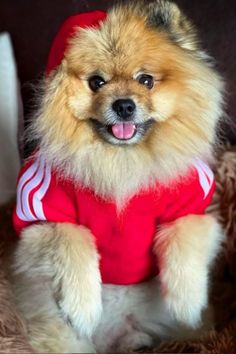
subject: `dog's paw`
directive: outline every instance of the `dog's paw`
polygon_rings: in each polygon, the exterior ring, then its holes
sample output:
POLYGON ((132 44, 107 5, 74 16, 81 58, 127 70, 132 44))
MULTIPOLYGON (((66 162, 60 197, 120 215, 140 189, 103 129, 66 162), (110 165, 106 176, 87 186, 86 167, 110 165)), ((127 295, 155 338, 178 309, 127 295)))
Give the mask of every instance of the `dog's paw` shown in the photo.
POLYGON ((212 217, 204 216, 190 215, 179 219, 169 225, 165 226, 159 233, 155 245, 154 250, 161 261, 160 274, 160 281, 163 294, 168 310, 178 321, 195 328, 201 325, 202 310, 207 307, 208 297, 208 279, 210 266, 217 253, 221 243, 222 237, 221 230, 212 217))
POLYGON ((54 275, 52 284, 54 297, 62 315, 65 321, 69 322, 80 337, 86 337, 90 338, 98 324, 101 316, 102 308, 102 292, 101 277, 99 267, 99 255, 96 249, 94 239, 89 230, 81 226, 80 227, 69 224, 57 224, 57 236, 58 240, 57 245, 58 249, 53 259, 52 265, 54 268, 54 275))
POLYGON ((207 273, 205 276, 194 278, 194 274, 188 271, 186 274, 183 270, 182 274, 175 278, 173 286, 171 288, 170 286, 165 289, 164 299, 168 310, 173 317, 179 322, 191 327, 196 328, 201 325, 202 312, 207 306, 208 300, 207 277, 207 273))
POLYGON ((64 295, 58 303, 60 309, 65 320, 71 323, 76 332, 83 336, 91 337, 100 320, 102 311, 102 303, 101 290, 100 275, 92 273, 91 274, 87 274, 84 280, 81 284, 77 284, 76 291, 71 288, 65 289, 64 295))

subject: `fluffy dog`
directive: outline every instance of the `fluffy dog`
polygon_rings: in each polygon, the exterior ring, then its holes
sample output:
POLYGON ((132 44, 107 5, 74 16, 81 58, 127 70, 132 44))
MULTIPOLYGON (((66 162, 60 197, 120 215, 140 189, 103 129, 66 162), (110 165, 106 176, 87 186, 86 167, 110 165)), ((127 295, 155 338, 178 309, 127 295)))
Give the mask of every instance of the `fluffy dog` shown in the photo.
POLYGON ((43 98, 31 132, 38 140, 37 150, 26 162, 19 177, 16 208, 14 220, 20 239, 14 262, 14 283, 17 302, 26 319, 32 345, 38 352, 92 352, 123 351, 150 345, 162 337, 183 337, 194 333, 187 329, 200 326, 203 309, 207 306, 209 269, 218 252, 222 238, 220 227, 213 218, 204 214, 214 191, 214 177, 207 163, 212 160, 216 126, 222 111, 223 83, 206 54, 200 47, 194 27, 174 3, 158 0, 150 3, 142 2, 114 7, 108 14, 97 12, 77 15, 68 19, 54 41, 49 57, 43 98))

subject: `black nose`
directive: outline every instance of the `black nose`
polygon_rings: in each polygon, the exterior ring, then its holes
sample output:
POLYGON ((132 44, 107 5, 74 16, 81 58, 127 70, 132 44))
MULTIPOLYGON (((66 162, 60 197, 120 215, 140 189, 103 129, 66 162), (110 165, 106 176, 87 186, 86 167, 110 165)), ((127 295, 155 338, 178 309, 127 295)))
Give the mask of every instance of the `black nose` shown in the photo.
POLYGON ((134 102, 130 99, 117 99, 112 105, 113 110, 117 113, 118 116, 124 119, 126 119, 130 118, 133 114, 135 110, 136 106, 134 102))

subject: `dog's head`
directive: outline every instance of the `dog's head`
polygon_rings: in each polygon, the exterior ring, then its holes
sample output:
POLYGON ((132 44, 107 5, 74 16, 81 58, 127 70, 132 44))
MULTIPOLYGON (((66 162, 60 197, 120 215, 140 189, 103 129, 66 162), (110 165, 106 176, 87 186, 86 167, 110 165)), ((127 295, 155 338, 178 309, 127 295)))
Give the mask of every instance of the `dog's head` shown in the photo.
POLYGON ((81 170, 81 164, 83 160, 89 170, 81 179, 85 180, 89 174, 91 180, 88 184, 95 184, 96 179, 102 178, 101 184, 106 184, 105 179, 110 180, 114 169, 118 177, 112 185, 118 184, 121 177, 134 179, 134 175, 140 176, 139 182, 149 178, 168 178, 180 173, 193 157, 208 156, 215 136, 215 127, 221 112, 223 85, 221 79, 208 62, 208 57, 199 47, 195 29, 175 4, 162 0, 157 0, 150 3, 142 2, 113 8, 98 26, 77 30, 68 43, 63 60, 49 75, 46 85, 46 92, 37 126, 37 130, 47 154, 60 164, 73 161, 74 175, 77 168, 81 170), (106 177, 102 169, 107 171, 106 177), (145 168, 146 174, 141 172, 145 168))

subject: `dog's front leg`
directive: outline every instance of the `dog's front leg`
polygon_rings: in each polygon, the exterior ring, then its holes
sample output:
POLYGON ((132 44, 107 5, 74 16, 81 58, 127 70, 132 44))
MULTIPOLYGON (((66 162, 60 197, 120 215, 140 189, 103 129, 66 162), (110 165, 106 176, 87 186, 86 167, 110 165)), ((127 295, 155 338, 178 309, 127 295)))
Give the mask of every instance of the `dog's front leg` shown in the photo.
POLYGON ((26 228, 21 237, 16 255, 15 265, 16 273, 35 279, 45 277, 46 279, 50 277, 50 282, 52 290, 52 295, 57 303, 60 311, 65 320, 69 321, 78 334, 82 336, 90 337, 98 323, 102 311, 101 292, 101 280, 99 268, 99 256, 95 246, 94 239, 89 230, 84 227, 66 223, 60 223, 52 224, 48 223, 46 224, 36 225, 26 228))
POLYGON ((169 224, 163 226, 158 233, 155 240, 154 250, 159 262, 161 287, 165 301, 169 310, 177 320, 186 324, 196 327, 200 322, 202 310, 207 306, 208 296, 208 279, 209 267, 217 254, 219 250, 223 235, 219 226, 211 216, 203 216, 189 215, 169 224))

